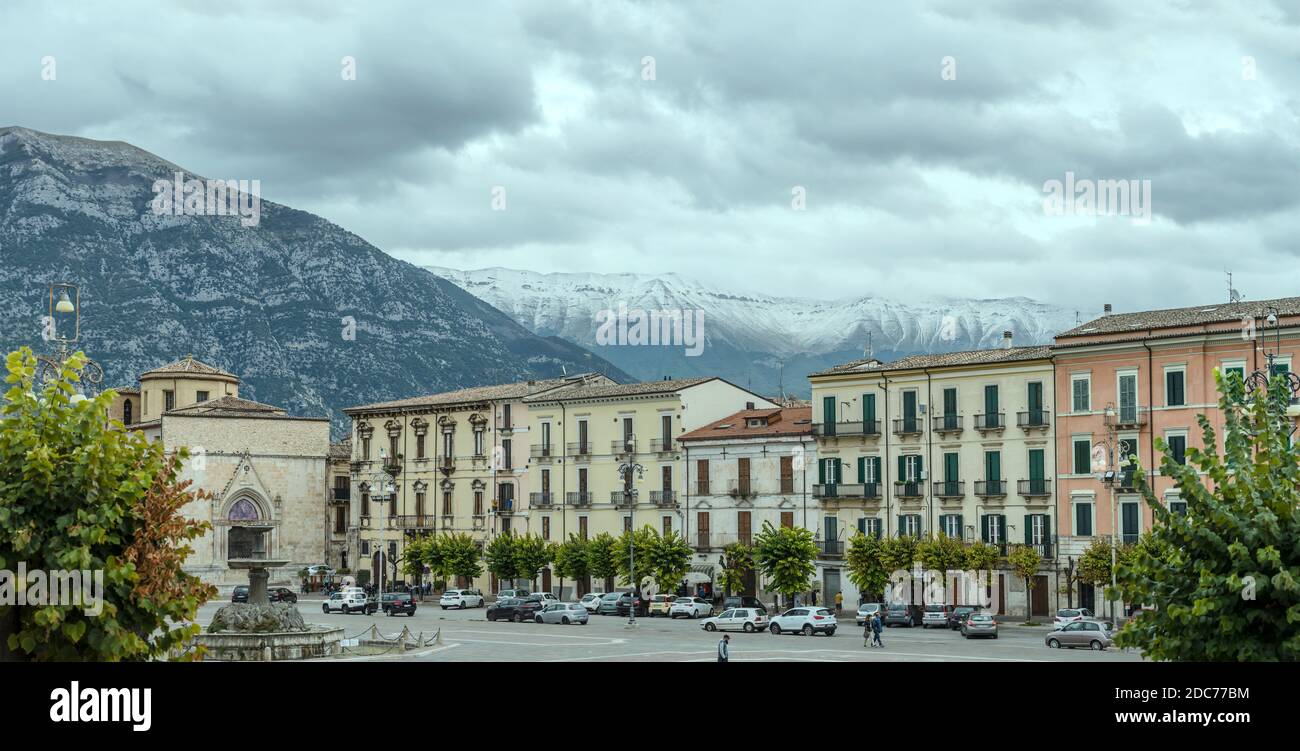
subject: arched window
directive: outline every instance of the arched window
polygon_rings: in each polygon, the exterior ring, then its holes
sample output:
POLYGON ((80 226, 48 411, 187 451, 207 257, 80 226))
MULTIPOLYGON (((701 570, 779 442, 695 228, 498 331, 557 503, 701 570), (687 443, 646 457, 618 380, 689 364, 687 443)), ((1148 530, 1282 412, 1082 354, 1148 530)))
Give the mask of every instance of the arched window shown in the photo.
POLYGON ((246 498, 241 498, 232 505, 227 518, 232 521, 256 521, 259 517, 256 506, 251 501, 246 498))
POLYGON ((133 421, 133 407, 130 399, 126 399, 123 404, 123 423, 127 425, 131 424, 133 421))

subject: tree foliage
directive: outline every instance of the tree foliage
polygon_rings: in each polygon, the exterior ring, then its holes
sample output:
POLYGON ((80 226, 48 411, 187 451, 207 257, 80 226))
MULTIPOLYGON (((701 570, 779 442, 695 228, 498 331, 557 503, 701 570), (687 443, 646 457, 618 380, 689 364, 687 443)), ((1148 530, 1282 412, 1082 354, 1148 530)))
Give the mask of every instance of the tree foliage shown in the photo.
POLYGON ((965 567, 969 570, 986 573, 986 586, 991 586, 992 580, 992 571, 996 568, 1000 558, 1000 552, 996 546, 981 541, 977 541, 967 546, 965 550, 965 567))
POLYGON ((946 592, 948 581, 948 572, 962 569, 966 562, 966 551, 963 543, 940 532, 937 536, 928 537, 919 543, 917 547, 917 558, 923 567, 930 570, 939 572, 946 592))
POLYGON ((587 555, 589 570, 592 577, 603 581, 610 579, 617 575, 619 571, 618 555, 619 547, 619 541, 607 532, 602 532, 588 542, 587 555))
POLYGON ((869 596, 880 596, 883 600, 883 595, 893 570, 884 564, 882 554, 884 545, 882 540, 859 532, 850 539, 846 560, 846 566, 848 570, 848 577, 861 592, 864 599, 869 596))
POLYGON ((1300 454, 1289 438, 1294 422, 1286 414, 1291 394, 1284 378, 1275 376, 1266 387, 1247 396, 1237 375, 1226 378, 1216 371, 1220 410, 1224 419, 1224 456, 1218 455, 1218 436, 1207 418, 1198 415, 1204 448, 1188 447, 1185 465, 1177 463, 1163 438, 1155 441, 1162 456, 1161 473, 1174 479, 1187 513, 1172 513, 1156 496, 1140 467, 1134 482, 1157 519, 1153 529, 1117 572, 1119 594, 1126 600, 1148 606, 1118 632, 1117 643, 1125 647, 1136 647, 1155 660, 1294 661, 1300 658, 1300 454))
MULTIPOLYGON (((1025 586, 1026 596, 1028 599, 1034 585, 1033 578, 1042 562, 1042 557, 1036 549, 1028 545, 1018 544, 1012 546, 1008 553, 1007 560, 1013 571, 1016 575, 1023 579, 1025 586)), ((1026 622, 1031 619, 1030 608, 1026 607, 1026 622)))
POLYGON ((733 591, 738 592, 744 589, 747 576, 754 568, 754 556, 752 547, 742 542, 737 541, 724 547, 720 566, 719 585, 724 589, 724 593, 729 596, 733 591))
POLYGON ((439 555, 439 568, 430 567, 437 577, 445 581, 452 582, 462 578, 471 583, 484 572, 481 562, 482 553, 479 543, 469 534, 462 532, 445 532, 438 535, 437 544, 439 555))
POLYGON ((625 532, 618 538, 616 563, 619 579, 622 584, 639 589, 643 580, 654 575, 652 554, 659 541, 659 535, 653 527, 646 525, 639 529, 625 532), (635 543, 635 550, 631 547, 635 543), (632 565, 635 569, 631 570, 632 565))
POLYGON ((106 418, 115 392, 109 391, 87 400, 73 399, 85 358, 78 352, 62 366, 56 378, 42 385, 36 382, 37 363, 30 349, 24 348, 7 356, 7 392, 0 416, 0 568, 14 569, 22 561, 29 570, 103 572, 102 612, 92 616, 93 603, 34 606, 0 606, 0 652, 8 651, 11 659, 112 661, 193 658, 182 648, 198 632, 197 609, 216 594, 214 588, 182 570, 183 563, 192 552, 189 543, 209 531, 211 525, 183 517, 184 505, 210 497, 177 480, 187 451, 165 457, 162 446, 106 418))
POLYGON ((804 528, 784 527, 774 528, 769 521, 764 523, 763 528, 754 540, 754 557, 756 564, 767 580, 769 589, 789 597, 809 589, 809 580, 816 574, 815 560, 818 550, 811 531, 804 528))
POLYGON ((484 550, 484 556, 487 568, 499 581, 512 583, 521 576, 515 557, 515 537, 510 531, 505 531, 491 539, 484 550))
POLYGON ((656 535, 656 542, 649 552, 650 568, 660 593, 673 593, 684 579, 689 568, 692 550, 683 537, 673 531, 663 535, 656 535))
POLYGON ((513 554, 515 562, 516 576, 527 579, 531 584, 535 583, 540 572, 552 559, 553 552, 550 544, 540 536, 528 534, 520 536, 514 538, 513 554))

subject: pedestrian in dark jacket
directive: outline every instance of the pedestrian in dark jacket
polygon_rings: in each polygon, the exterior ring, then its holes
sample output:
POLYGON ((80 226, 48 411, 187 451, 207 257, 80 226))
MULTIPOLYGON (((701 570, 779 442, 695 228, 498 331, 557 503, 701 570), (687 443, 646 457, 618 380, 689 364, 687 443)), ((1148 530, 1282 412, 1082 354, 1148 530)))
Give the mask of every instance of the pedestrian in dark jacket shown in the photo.
POLYGON ((871 625, 875 646, 883 647, 883 643, 881 640, 881 636, 883 629, 883 624, 879 612, 876 612, 871 621, 871 625))

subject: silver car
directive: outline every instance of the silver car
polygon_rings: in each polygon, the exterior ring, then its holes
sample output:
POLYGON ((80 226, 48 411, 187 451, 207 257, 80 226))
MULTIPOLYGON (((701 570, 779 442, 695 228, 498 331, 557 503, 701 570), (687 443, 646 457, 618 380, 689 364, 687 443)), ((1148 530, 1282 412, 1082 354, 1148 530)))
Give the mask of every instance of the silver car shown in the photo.
POLYGON ((1069 623, 1060 629, 1053 631, 1046 635, 1045 642, 1049 648, 1074 647, 1089 647, 1094 650, 1103 650, 1111 646, 1112 642, 1103 624, 1097 621, 1086 620, 1069 623))
POLYGON ((567 624, 576 623, 586 625, 589 620, 589 612, 583 604, 575 602, 560 602, 548 604, 536 614, 535 619, 537 623, 567 624))
POLYGON ((961 633, 964 638, 968 638, 976 636, 998 638, 998 623, 992 615, 987 613, 972 613, 962 621, 961 633))

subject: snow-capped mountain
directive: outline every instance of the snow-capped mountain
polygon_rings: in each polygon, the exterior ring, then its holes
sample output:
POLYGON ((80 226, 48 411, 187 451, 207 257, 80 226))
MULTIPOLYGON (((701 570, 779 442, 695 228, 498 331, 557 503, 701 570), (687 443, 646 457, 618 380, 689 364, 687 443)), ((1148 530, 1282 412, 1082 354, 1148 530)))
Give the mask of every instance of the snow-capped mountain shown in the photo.
POLYGON ((5 352, 23 345, 49 352, 40 337, 48 283, 68 282, 80 285, 82 348, 105 367, 105 386, 133 385, 138 373, 190 355, 242 377, 241 396, 286 407, 293 414, 332 417, 336 436, 347 427, 341 407, 463 387, 598 370, 626 379, 626 374, 563 339, 538 337, 505 315, 452 284, 387 255, 355 235, 314 215, 262 200, 257 226, 244 226, 240 216, 178 215, 155 212, 155 180, 169 180, 184 169, 127 143, 97 141, 0 127, 0 346, 5 352))
POLYGON ((999 346, 1003 331, 1011 330, 1016 344, 1050 343, 1054 334, 1074 326, 1074 312, 1022 297, 994 299, 935 299, 904 302, 877 296, 831 300, 739 293, 713 287, 675 275, 564 273, 543 273, 497 268, 464 271, 426 265, 428 271, 451 282, 506 313, 536 334, 558 336, 594 351, 637 377, 652 378, 713 373, 768 394, 783 386, 788 393, 807 394, 806 374, 862 356, 869 343, 874 356, 885 360, 917 353, 959 351, 999 346), (686 357, 685 347, 604 345, 597 340, 600 310, 617 310, 621 302, 630 310, 702 310, 706 345, 700 357, 686 357))

